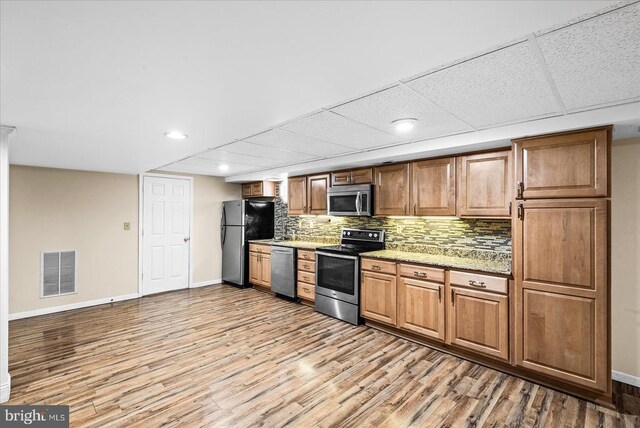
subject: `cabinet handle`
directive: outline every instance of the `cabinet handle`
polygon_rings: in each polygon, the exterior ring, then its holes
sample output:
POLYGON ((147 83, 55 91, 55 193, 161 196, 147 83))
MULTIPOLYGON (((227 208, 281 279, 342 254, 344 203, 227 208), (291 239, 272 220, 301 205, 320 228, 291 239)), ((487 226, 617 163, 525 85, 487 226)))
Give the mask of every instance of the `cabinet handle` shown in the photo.
POLYGON ((427 273, 423 272, 414 271, 414 276, 419 277, 427 277, 427 273))
POLYGON ((454 296, 455 292, 452 288, 451 291, 451 303, 453 307, 455 305, 454 300, 454 296))
POLYGON ((523 206, 522 204, 518 204, 517 209, 517 215, 518 219, 523 220, 524 216, 523 206))
POLYGON ((440 285, 438 288, 438 301, 440 302, 442 301, 441 296, 442 287, 440 285))
POLYGON ((403 208, 403 212, 406 216, 407 210, 407 204, 404 204, 403 208))
POLYGON ((304 287, 303 290, 304 291, 307 293, 309 293, 310 292, 308 288, 304 287))
POLYGON ((518 200, 523 198, 523 182, 519 181, 517 181, 517 185, 516 192, 518 200))
POLYGON ((512 202, 509 202, 509 216, 513 215, 512 214, 512 202))
POLYGON ((381 267, 377 265, 374 265, 370 267, 372 268, 370 269, 375 270, 379 270, 377 271, 381 270, 381 267))
POLYGON ((413 207, 414 209, 413 210, 414 216, 417 215, 417 205, 418 204, 414 203, 414 207, 413 207))
POLYGON ((484 282, 478 282, 474 280, 469 280, 469 285, 472 286, 482 288, 486 288, 486 286, 484 282))

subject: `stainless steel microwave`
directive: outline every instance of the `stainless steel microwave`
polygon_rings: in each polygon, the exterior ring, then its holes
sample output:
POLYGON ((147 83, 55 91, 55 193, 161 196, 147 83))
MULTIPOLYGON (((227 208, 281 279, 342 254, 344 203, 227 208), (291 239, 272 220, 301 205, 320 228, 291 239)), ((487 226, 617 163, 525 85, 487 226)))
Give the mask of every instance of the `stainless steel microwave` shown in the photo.
POLYGON ((363 185, 333 186, 328 189, 327 197, 328 215, 337 216, 371 216, 373 213, 372 184, 365 184, 363 185))

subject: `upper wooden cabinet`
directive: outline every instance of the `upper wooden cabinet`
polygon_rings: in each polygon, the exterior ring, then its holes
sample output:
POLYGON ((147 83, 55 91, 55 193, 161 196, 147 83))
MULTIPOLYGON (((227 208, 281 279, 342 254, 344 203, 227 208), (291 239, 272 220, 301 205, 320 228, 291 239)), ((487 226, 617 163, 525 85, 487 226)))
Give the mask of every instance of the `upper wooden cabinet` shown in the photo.
POLYGON ((418 216, 441 215, 456 215, 456 204, 455 157, 447 158, 421 161, 412 163, 411 167, 412 185, 411 197, 412 195, 411 213, 418 216))
POLYGON ((609 315, 608 228, 608 201, 604 199, 551 199, 520 201, 519 219, 514 221, 515 306, 516 310, 515 341, 516 364, 526 369, 574 384, 607 393, 611 392, 610 357, 608 330, 609 315))
POLYGON ((308 201, 307 208, 307 213, 318 215, 327 214, 327 192, 329 185, 329 181, 330 177, 329 174, 324 174, 320 175, 310 176, 307 179, 307 193, 308 201))
POLYGON ((343 185, 362 184, 366 184, 373 183, 373 168, 363 168, 354 170, 347 171, 343 171, 331 173, 331 185, 334 186, 343 185))
POLYGON ((387 215, 409 215, 408 207, 410 200, 410 164, 404 163, 377 167, 374 170, 375 191, 374 200, 375 207, 374 211, 374 215, 380 216, 387 215))
POLYGON ((293 177, 288 179, 288 215, 303 215, 307 213, 307 181, 306 177, 293 177))
POLYGON ((329 173, 305 177, 293 177, 288 179, 288 215, 304 215, 306 214, 317 215, 327 214, 327 193, 330 178, 329 173))
POLYGON ((242 186, 242 195, 244 198, 259 197, 275 197, 275 182, 265 181, 257 181, 259 182, 244 183, 242 186))
POLYGON ((458 167, 457 179, 458 183, 458 216, 483 217, 510 217, 511 213, 512 186, 511 173, 512 169, 511 150, 457 157, 458 167))
POLYGON ((516 159, 516 199, 591 197, 605 197, 609 195, 608 168, 610 161, 611 125, 579 131, 513 140, 516 159))

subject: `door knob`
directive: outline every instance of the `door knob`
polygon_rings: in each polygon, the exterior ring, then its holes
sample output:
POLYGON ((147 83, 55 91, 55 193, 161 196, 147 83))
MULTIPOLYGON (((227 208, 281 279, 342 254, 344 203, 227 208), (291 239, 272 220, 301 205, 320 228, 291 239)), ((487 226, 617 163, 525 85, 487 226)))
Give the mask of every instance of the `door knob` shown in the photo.
POLYGON ((189 241, 190 239, 190 237, 184 237, 184 241, 185 243, 189 241))

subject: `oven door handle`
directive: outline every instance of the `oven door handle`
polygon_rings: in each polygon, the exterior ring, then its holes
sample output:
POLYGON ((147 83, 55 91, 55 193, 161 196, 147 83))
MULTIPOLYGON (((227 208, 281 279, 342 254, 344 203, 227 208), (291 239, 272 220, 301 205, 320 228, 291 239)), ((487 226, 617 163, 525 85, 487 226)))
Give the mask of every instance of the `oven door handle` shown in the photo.
POLYGON ((356 262, 359 258, 359 256, 343 255, 332 253, 320 251, 316 251, 316 255, 345 259, 356 260, 356 262))

